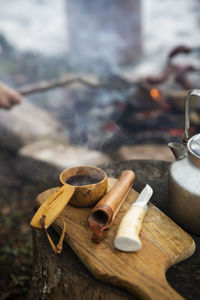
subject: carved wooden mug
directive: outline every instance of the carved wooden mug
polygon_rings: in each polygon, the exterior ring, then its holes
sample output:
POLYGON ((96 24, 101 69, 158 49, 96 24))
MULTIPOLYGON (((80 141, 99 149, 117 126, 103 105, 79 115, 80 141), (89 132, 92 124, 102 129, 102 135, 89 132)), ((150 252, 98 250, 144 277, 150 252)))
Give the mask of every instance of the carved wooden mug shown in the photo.
POLYGON ((66 205, 70 202, 71 205, 78 207, 87 207, 91 206, 95 204, 103 197, 107 190, 108 182, 107 176, 105 172, 99 168, 90 166, 77 166, 79 167, 74 167, 64 170, 60 175, 60 181, 62 185, 57 191, 49 196, 46 201, 42 204, 33 217, 30 223, 30 225, 37 228, 44 229, 46 233, 50 243, 55 253, 61 253, 62 249, 62 245, 66 228, 66 225, 63 218, 63 231, 60 238, 58 245, 56 247, 47 231, 47 229, 54 221, 60 214, 66 205))

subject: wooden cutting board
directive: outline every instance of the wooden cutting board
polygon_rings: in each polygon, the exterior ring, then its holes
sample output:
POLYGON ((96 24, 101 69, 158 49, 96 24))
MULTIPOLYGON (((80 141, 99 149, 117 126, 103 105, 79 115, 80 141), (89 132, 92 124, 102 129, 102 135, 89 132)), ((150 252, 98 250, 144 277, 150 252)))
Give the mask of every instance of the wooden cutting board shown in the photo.
MULTIPOLYGON (((175 290, 171 288, 166 280, 165 274, 167 269, 171 266, 187 258, 192 255, 195 249, 195 244, 192 238, 154 205, 149 202, 149 208, 143 224, 142 230, 140 235, 143 247, 138 252, 132 253, 121 252, 116 249, 113 243, 119 223, 125 213, 128 209, 131 203, 135 202, 138 193, 132 189, 117 216, 112 227, 104 241, 99 244, 91 242, 91 234, 87 220, 91 208, 76 208, 69 205, 63 210, 62 214, 67 224, 65 240, 70 246, 80 259, 98 280, 120 287, 135 295, 143 299, 161 300, 166 299, 184 299, 175 290)), ((37 205, 41 205, 48 197, 52 193, 58 189, 54 188, 41 193, 36 199, 37 205)), ((62 231, 62 222, 59 216, 55 221, 53 225, 59 233, 62 231)), ((113 178, 109 178, 108 190, 112 187, 117 180, 113 178)))

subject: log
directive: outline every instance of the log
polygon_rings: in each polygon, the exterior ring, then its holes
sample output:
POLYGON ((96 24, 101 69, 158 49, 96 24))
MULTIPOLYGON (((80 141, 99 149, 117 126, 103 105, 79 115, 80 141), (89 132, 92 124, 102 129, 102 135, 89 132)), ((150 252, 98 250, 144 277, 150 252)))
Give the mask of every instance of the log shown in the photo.
MULTIPOLYGON (((53 253, 44 233, 44 232, 33 228, 33 251, 34 255, 33 260, 33 274, 30 293, 29 294, 28 299, 33 300, 67 300, 80 299, 87 300, 91 299, 96 300, 102 299, 107 300, 124 300, 137 299, 125 292, 105 284, 101 283, 94 278, 73 252, 66 244, 64 245, 62 255, 57 255, 53 253)), ((58 236, 53 229, 51 229, 50 233, 54 240, 58 236)))

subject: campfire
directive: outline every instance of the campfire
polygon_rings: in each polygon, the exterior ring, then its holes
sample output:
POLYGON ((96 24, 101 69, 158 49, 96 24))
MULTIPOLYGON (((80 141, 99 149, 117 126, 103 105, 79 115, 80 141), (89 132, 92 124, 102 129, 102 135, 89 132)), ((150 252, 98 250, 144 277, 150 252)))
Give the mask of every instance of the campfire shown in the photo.
MULTIPOLYGON (((69 133, 71 143, 77 145, 84 145, 92 149, 105 150, 108 148, 114 149, 124 145, 130 145, 150 143, 167 144, 170 140, 175 141, 180 141, 183 135, 184 121, 184 102, 189 88, 194 88, 195 83, 188 80, 187 74, 191 72, 198 74, 198 68, 190 65, 175 64, 172 60, 177 54, 196 52, 200 48, 191 48, 184 46, 179 46, 172 50, 169 55, 166 66, 160 76, 151 76, 133 81, 128 80, 121 76, 111 75, 102 81, 98 78, 94 76, 92 78, 84 75, 78 76, 68 77, 57 82, 49 83, 44 83, 19 90, 24 94, 45 91, 51 88, 62 87, 66 87, 63 91, 63 100, 62 105, 53 107, 53 112, 69 133)), ((200 124, 200 119, 198 115, 199 107, 195 98, 191 104, 191 134, 198 132, 200 124)))

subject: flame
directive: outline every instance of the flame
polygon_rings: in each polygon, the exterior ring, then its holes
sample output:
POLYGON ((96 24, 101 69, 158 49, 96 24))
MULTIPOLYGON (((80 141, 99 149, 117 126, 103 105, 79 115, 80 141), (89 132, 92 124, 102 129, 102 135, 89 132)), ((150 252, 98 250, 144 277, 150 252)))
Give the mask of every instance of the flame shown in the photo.
POLYGON ((159 101, 160 97, 160 93, 159 92, 156 88, 152 88, 150 91, 150 94, 152 98, 156 101, 159 101))

